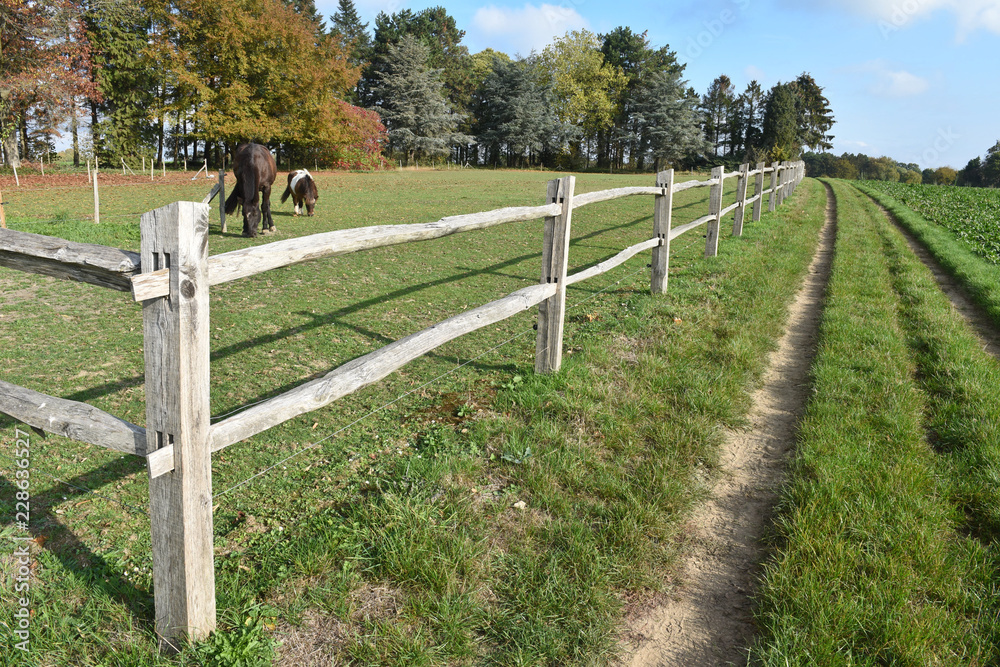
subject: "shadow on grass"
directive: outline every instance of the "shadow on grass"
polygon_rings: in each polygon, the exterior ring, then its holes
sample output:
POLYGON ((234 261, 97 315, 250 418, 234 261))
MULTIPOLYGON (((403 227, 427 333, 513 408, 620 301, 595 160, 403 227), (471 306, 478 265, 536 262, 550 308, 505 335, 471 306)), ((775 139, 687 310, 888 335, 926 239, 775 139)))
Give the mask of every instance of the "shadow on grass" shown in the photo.
MULTIPOLYGON (((108 599, 121 604, 136 619, 138 627, 154 636, 155 608, 152 592, 138 586, 127 579, 121 571, 91 549, 49 510, 54 504, 78 498, 89 498, 92 491, 132 474, 145 470, 146 464, 140 457, 129 457, 109 462, 100 467, 65 481, 53 479, 55 486, 44 493, 31 493, 32 525, 41 527, 40 531, 36 528, 33 532, 45 536, 44 548, 60 562, 66 571, 85 587, 98 591, 108 599)), ((13 498, 18 488, 5 476, 0 476, 0 498, 13 498)), ((122 509, 134 515, 140 510, 122 505, 122 509)))

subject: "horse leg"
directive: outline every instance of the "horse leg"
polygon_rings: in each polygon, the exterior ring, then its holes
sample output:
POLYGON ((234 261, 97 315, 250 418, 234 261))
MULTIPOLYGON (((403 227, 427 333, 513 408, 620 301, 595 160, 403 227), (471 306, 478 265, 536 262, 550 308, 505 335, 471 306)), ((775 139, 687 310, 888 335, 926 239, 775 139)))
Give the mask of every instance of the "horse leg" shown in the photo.
POLYGON ((276 231, 273 221, 271 211, 269 198, 271 193, 271 185, 267 185, 262 189, 261 196, 261 201, 262 223, 265 229, 273 232, 276 231))

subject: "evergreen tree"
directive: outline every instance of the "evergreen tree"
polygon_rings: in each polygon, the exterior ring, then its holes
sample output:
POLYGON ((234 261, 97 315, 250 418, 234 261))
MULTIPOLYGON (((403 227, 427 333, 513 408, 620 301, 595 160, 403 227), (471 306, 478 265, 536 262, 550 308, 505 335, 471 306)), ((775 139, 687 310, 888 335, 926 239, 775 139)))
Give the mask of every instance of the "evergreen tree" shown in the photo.
POLYGON ((483 83, 476 127, 478 138, 487 150, 487 163, 496 165, 505 162, 506 166, 513 167, 534 164, 543 154, 550 153, 564 141, 569 131, 555 116, 552 110, 552 89, 538 80, 535 70, 536 65, 531 59, 514 61, 496 58, 492 70, 483 83))
POLYGON ((95 81, 101 92, 101 99, 91 101, 91 131, 94 151, 105 163, 113 157, 136 156, 152 143, 156 135, 156 128, 149 116, 149 109, 156 104, 155 90, 157 71, 147 54, 146 48, 152 24, 151 16, 142 5, 132 0, 94 0, 84 15, 89 39, 94 53, 95 81))
POLYGON ((456 21, 441 7, 433 7, 415 13, 407 8, 391 15, 381 12, 377 15, 375 29, 367 65, 363 71, 358 86, 359 99, 365 106, 375 106, 379 104, 375 91, 381 87, 382 77, 388 70, 389 51, 406 35, 414 36, 428 48, 428 67, 442 70, 441 76, 448 97, 454 107, 462 110, 467 109, 472 94, 471 63, 467 48, 460 43, 466 33, 458 29, 456 21))
POLYGON ((969 161, 965 167, 959 172, 957 180, 958 185, 970 187, 982 187, 983 183, 982 164, 982 158, 977 156, 969 161))
POLYGON ((823 90, 808 73, 803 73, 793 82, 789 84, 796 97, 797 120, 800 145, 806 146, 813 150, 828 150, 832 148, 833 135, 827 134, 832 127, 834 122, 828 99, 822 94, 823 90))
POLYGON ((356 67, 360 66, 368 61, 371 48, 371 39, 367 31, 368 23, 362 23, 352 0, 339 0, 338 9, 331 18, 330 34, 340 40, 343 49, 349 54, 348 59, 351 64, 356 67))
POLYGON ((988 150, 986 158, 982 163, 981 173, 982 175, 982 185, 986 187, 1000 187, 1000 140, 995 145, 988 150))
POLYGON ((471 142, 473 138, 458 132, 457 127, 463 116, 453 113, 444 96, 440 70, 429 67, 430 49, 414 36, 407 34, 401 38, 398 45, 389 47, 385 60, 386 71, 379 74, 379 86, 373 91, 379 101, 379 110, 387 129, 391 148, 402 153, 407 164, 423 156, 447 156, 451 146, 457 143, 471 142))
POLYGON ((702 126, 703 117, 699 109, 699 96, 691 89, 685 89, 686 82, 682 81, 680 71, 662 70, 650 76, 637 96, 635 117, 650 152, 655 162, 655 170, 662 170, 664 163, 675 165, 703 155, 713 148, 703 135, 702 126))
POLYGON ((643 147, 640 129, 636 124, 635 106, 639 92, 650 76, 662 71, 682 73, 685 66, 677 62, 676 53, 665 46, 655 50, 651 47, 645 33, 637 34, 627 27, 619 27, 602 37, 601 51, 604 55, 606 65, 620 69, 627 81, 614 101, 615 111, 612 129, 599 133, 598 144, 598 165, 604 167, 613 165, 620 169, 624 167, 627 159, 634 168, 641 169, 646 151, 643 147))
POLYGON ((769 161, 779 161, 795 159, 799 156, 800 148, 795 96, 790 85, 779 83, 770 90, 765 107, 763 123, 762 144, 769 161))
POLYGON ((720 147, 724 151, 730 140, 731 128, 730 130, 731 110, 735 97, 735 91, 729 76, 721 75, 714 80, 700 102, 705 118, 704 130, 706 139, 712 144, 715 156, 720 155, 720 147))
POLYGON ((763 100, 764 94, 758 82, 755 80, 750 82, 744 92, 737 97, 732 104, 728 118, 730 137, 728 155, 753 163, 758 161, 762 128, 763 100))

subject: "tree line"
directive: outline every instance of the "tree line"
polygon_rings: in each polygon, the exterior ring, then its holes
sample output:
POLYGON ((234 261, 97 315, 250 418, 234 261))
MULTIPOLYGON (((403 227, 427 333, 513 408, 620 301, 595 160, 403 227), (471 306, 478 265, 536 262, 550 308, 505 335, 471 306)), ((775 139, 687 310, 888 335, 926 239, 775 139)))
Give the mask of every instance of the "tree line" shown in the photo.
POLYGON ((309 0, 0 0, 0 144, 6 164, 52 152, 59 133, 69 132, 77 164, 82 153, 106 161, 143 156, 158 162, 208 159, 218 165, 239 141, 254 140, 271 146, 280 161, 369 168, 390 160, 408 164, 446 160, 478 166, 635 170, 796 159, 803 149, 827 151, 834 117, 822 89, 808 73, 765 90, 755 80, 739 93, 727 76, 720 76, 700 95, 684 78, 685 65, 668 46, 653 46, 646 35, 621 26, 608 33, 569 32, 538 52, 515 57, 490 49, 471 55, 454 18, 442 7, 378 14, 373 29, 361 21, 352 0, 342 0, 328 22, 309 0))
POLYGON ((866 155, 845 153, 838 157, 828 153, 807 152, 802 157, 811 176, 840 178, 856 180, 872 180, 935 185, 954 185, 972 187, 1000 187, 1000 140, 986 151, 985 157, 978 156, 970 160, 964 168, 959 170, 946 166, 935 169, 927 168, 922 170, 916 163, 901 163, 887 157, 872 158, 866 155))

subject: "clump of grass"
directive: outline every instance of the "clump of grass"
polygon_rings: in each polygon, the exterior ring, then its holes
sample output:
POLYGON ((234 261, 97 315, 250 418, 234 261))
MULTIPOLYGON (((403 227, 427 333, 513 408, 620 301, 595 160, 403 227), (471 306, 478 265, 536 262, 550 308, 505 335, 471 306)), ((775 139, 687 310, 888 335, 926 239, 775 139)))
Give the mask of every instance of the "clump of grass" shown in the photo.
MULTIPOLYGON (((880 214, 847 184, 834 184, 838 199, 838 240, 826 308, 821 326, 821 342, 813 372, 815 393, 803 421, 792 479, 784 494, 776 536, 777 552, 765 575, 760 597, 759 621, 765 632, 752 653, 756 665, 866 664, 989 664, 997 659, 996 567, 990 565, 992 545, 961 536, 961 516, 948 498, 956 470, 941 461, 926 439, 926 427, 948 410, 920 378, 945 368, 938 359, 916 352, 936 336, 951 339, 959 325, 934 333, 935 322, 953 317, 936 297, 914 300, 915 295, 932 289, 880 214)), ((970 406, 971 413, 984 417, 994 412, 987 403, 970 406)))

